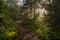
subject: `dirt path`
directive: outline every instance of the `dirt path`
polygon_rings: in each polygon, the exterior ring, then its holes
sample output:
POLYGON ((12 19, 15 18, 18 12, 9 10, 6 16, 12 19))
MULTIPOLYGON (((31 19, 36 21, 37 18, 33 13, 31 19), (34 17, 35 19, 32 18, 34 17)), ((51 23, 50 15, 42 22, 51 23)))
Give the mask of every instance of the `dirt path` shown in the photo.
POLYGON ((37 36, 36 36, 32 30, 24 28, 21 24, 22 23, 20 23, 17 21, 15 21, 14 24, 16 28, 18 33, 17 38, 16 40, 38 40, 37 36))

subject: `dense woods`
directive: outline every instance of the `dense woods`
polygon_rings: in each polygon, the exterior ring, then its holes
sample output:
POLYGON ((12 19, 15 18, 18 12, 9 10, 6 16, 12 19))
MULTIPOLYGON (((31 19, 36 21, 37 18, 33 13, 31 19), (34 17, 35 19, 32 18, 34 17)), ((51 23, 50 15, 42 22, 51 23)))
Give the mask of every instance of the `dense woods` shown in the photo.
POLYGON ((60 40, 60 0, 0 0, 0 40, 60 40))

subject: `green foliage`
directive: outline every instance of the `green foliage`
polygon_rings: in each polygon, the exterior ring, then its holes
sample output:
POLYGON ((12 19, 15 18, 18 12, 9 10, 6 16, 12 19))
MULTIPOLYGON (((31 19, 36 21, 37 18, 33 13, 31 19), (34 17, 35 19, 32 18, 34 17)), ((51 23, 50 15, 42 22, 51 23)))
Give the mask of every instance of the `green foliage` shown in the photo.
MULTIPOLYGON (((28 22, 28 21, 23 22, 23 25, 25 26, 32 29, 33 28, 33 30, 35 30, 35 33, 39 36, 39 38, 41 38, 42 40, 58 40, 59 39, 60 40, 60 32, 59 31, 60 31, 60 22, 59 21, 60 21, 60 0, 53 0, 53 2, 50 4, 50 0, 48 0, 49 4, 43 4, 41 3, 41 6, 44 8, 48 11, 48 14, 47 15, 45 15, 45 20, 42 20, 43 22, 39 24, 39 23, 37 23, 38 24, 38 26, 35 25, 34 24, 36 24, 36 22, 33 22, 33 23, 32 22, 28 22), (30 23, 32 24, 30 25, 30 23), (40 26, 38 27, 38 26, 40 26), (45 22, 46 21, 46 22, 45 22)), ((29 2, 31 2, 31 0, 27 0, 28 2, 27 3, 28 3, 28 5, 30 5, 30 3, 29 2)), ((26 4, 27 5, 27 4, 26 4)), ((31 7, 31 6, 30 7, 31 7)))
POLYGON ((34 31, 40 27, 41 26, 39 26, 36 24, 32 22, 34 21, 30 21, 24 20, 22 23, 23 26, 27 28, 32 29, 34 31))
MULTIPOLYGON (((14 27, 14 25, 13 25, 13 21, 16 21, 19 20, 19 21, 24 20, 21 23, 23 25, 23 27, 29 28, 29 29, 32 29, 41 40, 60 40, 60 22, 59 21, 60 21, 60 0, 53 0, 53 2, 51 4, 50 3, 48 4, 46 2, 42 2, 43 0, 34 0, 32 1, 32 0, 25 0, 25 2, 24 5, 20 6, 19 8, 17 8, 18 6, 16 6, 17 5, 12 3, 8 7, 8 1, 7 4, 4 3, 4 0, 0 0, 0 40, 14 40, 16 36, 17 33, 16 28, 14 27), (42 7, 42 8, 45 8, 48 11, 48 14, 47 15, 46 14, 44 18, 42 18, 43 20, 42 21, 40 20, 40 21, 38 21, 38 23, 35 20, 37 17, 34 20, 33 19, 31 19, 28 17, 28 14, 30 14, 30 12, 28 12, 30 8, 30 11, 32 11, 31 13, 33 13, 33 18, 35 14, 34 14, 34 9, 35 8, 34 5, 36 6, 36 8, 38 8, 36 4, 38 4, 39 5, 39 2, 42 7), (36 3, 35 2, 36 1, 36 3), (11 5, 13 5, 11 6, 11 5), (33 10, 33 11, 32 10, 33 10)), ((50 2, 50 0, 47 1, 50 2)), ((15 1, 14 2, 15 2, 15 1)), ((38 20, 38 19, 37 19, 38 20)))
POLYGON ((1 17, 0 22, 0 40, 13 40, 15 38, 16 34, 16 29, 12 24, 13 21, 11 17, 8 15, 8 10, 9 12, 7 4, 3 3, 5 1, 1 0, 0 1, 0 5, 1 3, 0 8, 1 8, 0 11, 3 11, 1 12, 0 13, 0 19, 1 17), (2 21, 2 22, 1 23, 1 21, 2 21))

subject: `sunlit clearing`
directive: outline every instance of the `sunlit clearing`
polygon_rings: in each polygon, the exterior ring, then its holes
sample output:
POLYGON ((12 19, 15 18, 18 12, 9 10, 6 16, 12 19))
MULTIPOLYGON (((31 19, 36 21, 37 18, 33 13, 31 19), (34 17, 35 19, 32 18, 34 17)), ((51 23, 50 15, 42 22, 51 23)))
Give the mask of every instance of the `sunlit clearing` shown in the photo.
POLYGON ((45 4, 49 4, 49 1, 47 0, 41 0, 40 3, 45 4))
POLYGON ((47 10, 46 10, 43 8, 39 8, 35 10, 37 11, 35 12, 40 13, 40 17, 43 17, 45 15, 43 14, 48 14, 47 10))

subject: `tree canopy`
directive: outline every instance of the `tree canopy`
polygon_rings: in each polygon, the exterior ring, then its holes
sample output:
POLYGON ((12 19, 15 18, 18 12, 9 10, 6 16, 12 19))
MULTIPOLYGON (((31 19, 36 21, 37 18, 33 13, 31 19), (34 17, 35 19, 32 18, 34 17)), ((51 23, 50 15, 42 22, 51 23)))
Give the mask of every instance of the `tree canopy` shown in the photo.
POLYGON ((37 36, 39 40, 60 40, 60 21, 59 23, 60 19, 60 0, 0 0, 0 40, 18 40, 16 39, 17 35, 17 33, 20 31, 17 31, 17 29, 13 23, 17 21, 19 23, 15 23, 18 24, 20 25, 21 24, 24 28, 32 30, 36 35, 37 36))

